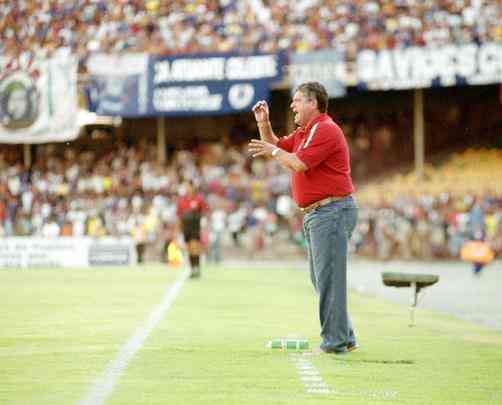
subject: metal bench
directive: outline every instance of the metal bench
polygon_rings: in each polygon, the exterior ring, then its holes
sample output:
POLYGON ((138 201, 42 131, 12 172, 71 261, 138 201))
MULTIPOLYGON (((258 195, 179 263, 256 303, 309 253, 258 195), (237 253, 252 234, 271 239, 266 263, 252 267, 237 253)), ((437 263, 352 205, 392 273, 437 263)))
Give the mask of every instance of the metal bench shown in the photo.
POLYGON ((439 276, 431 274, 417 274, 411 273, 389 272, 384 272, 382 275, 382 280, 384 285, 394 287, 412 287, 412 297, 410 307, 410 327, 415 326, 415 309, 418 303, 418 297, 421 290, 425 288, 433 285, 439 281, 439 276))

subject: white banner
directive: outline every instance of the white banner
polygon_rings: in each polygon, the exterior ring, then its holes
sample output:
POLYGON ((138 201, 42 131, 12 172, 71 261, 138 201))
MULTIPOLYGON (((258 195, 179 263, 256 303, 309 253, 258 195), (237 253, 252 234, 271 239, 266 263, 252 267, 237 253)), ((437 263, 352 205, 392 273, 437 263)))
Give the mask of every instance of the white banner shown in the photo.
POLYGON ((96 266, 122 266, 133 265, 137 263, 137 256, 134 241, 130 238, 106 238, 102 239, 66 237, 56 238, 22 237, 1 238, 0 249, 0 268, 34 268, 38 267, 51 268, 68 268, 96 266))
POLYGON ((479 45, 472 43, 461 45, 448 45, 441 47, 413 47, 401 49, 376 51, 366 50, 359 52, 357 59, 357 80, 360 85, 365 84, 368 89, 400 89, 423 88, 434 86, 444 86, 494 84, 502 82, 502 43, 487 43, 479 45))
POLYGON ((346 95, 347 71, 347 66, 344 59, 344 55, 334 50, 319 50, 306 53, 293 53, 290 55, 289 76, 290 88, 293 93, 300 84, 311 81, 319 81, 324 85, 328 93, 329 97, 342 97, 346 95))
POLYGON ((60 142, 74 139, 78 136, 79 128, 77 124, 78 99, 77 94, 77 77, 78 61, 75 55, 54 57, 50 59, 17 60, 13 61, 4 57, 0 59, 0 143, 35 143, 60 142))

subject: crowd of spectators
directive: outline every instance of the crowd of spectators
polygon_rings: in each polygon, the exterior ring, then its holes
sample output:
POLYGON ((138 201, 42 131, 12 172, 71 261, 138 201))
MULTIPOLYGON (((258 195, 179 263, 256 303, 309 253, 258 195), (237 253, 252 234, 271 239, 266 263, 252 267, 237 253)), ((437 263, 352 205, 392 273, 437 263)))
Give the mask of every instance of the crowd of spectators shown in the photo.
MULTIPOLYGON (((38 146, 36 162, 28 172, 19 161, 9 161, 8 157, 0 153, 0 236, 88 236, 97 238, 105 236, 130 236, 139 244, 150 246, 154 259, 164 258, 165 243, 182 237, 175 234, 176 207, 179 185, 183 179, 193 179, 208 200, 209 210, 203 224, 204 243, 210 260, 220 261, 223 248, 233 247, 252 256, 269 248, 276 250, 281 244, 291 247, 290 252, 304 255, 300 213, 289 196, 289 176, 274 160, 252 160, 247 155, 246 146, 226 146, 222 143, 205 144, 193 151, 181 150, 173 154, 168 164, 161 165, 156 162, 156 148, 146 143, 133 146, 119 145, 109 150, 92 150, 76 152, 74 148, 52 145, 38 146)), ((457 257, 464 242, 472 237, 473 212, 481 213, 484 236, 498 254, 502 254, 502 193, 498 190, 467 193, 445 190, 436 194, 395 193, 391 198, 370 202, 362 200, 360 220, 352 242, 352 252, 381 259, 402 258, 440 258, 457 257)))
POLYGON ((226 238, 236 247, 243 246, 263 248, 265 235, 274 233, 280 221, 294 221, 293 203, 288 195, 289 179, 273 162, 259 161, 251 162, 242 150, 236 147, 223 151, 223 144, 209 145, 196 152, 180 151, 174 155, 169 165, 159 165, 156 161, 156 147, 145 144, 128 147, 122 144, 110 151, 77 151, 52 145, 39 146, 36 162, 28 172, 19 161, 13 163, 0 154, 0 236, 21 236, 36 235, 45 237, 66 236, 132 236, 137 243, 157 245, 180 236, 174 234, 179 183, 186 179, 196 179, 196 184, 206 196, 210 210, 204 226, 205 244, 210 244, 215 258, 222 256, 218 244, 226 238))
POLYGON ((358 193, 363 208, 360 234, 367 235, 359 241, 362 251, 383 259, 395 257, 406 258, 438 258, 457 257, 464 243, 469 240, 485 240, 498 254, 502 253, 502 187, 498 178, 493 175, 502 169, 502 149, 493 148, 470 148, 451 154, 439 164, 425 164, 422 180, 413 172, 404 174, 400 173, 378 182, 373 182, 358 193))
POLYGON ((19 56, 25 52, 49 55, 55 52, 70 52, 78 55, 82 61, 91 52, 145 52, 164 55, 209 52, 274 52, 281 50, 304 52, 318 49, 333 48, 345 53, 349 60, 360 49, 388 49, 415 46, 436 46, 450 43, 463 44, 472 42, 481 43, 502 40, 502 7, 498 0, 457 0, 425 1, 403 0, 396 1, 378 0, 337 1, 305 0, 294 2, 283 0, 211 0, 207 1, 169 0, 21 0, 0 3, 0 56, 19 56))
POLYGON ((358 230, 355 237, 355 250, 360 254, 384 260, 397 259, 435 259, 458 258, 463 245, 470 240, 485 240, 499 256, 502 252, 502 195, 488 190, 480 194, 457 194, 446 191, 435 195, 424 194, 418 197, 405 194, 398 196, 391 201, 383 201, 373 206, 363 206, 358 230))

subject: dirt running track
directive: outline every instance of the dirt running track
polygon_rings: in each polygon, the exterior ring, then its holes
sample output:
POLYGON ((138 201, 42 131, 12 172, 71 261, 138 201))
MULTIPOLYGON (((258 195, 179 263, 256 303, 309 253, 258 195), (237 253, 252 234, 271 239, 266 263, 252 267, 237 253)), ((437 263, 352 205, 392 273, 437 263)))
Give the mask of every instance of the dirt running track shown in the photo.
MULTIPOLYGON (((413 261, 391 261, 385 262, 367 260, 356 258, 349 263, 348 283, 351 289, 359 293, 380 297, 409 307, 412 291, 408 288, 397 288, 384 286, 381 280, 381 273, 386 271, 436 274, 440 276, 439 282, 433 286, 423 290, 418 307, 454 315, 462 319, 502 331, 502 261, 495 261, 485 268, 479 276, 474 276, 469 264, 458 261, 425 262, 413 261)), ((307 262, 303 260, 288 261, 226 260, 224 265, 231 267, 295 267, 305 271, 309 268, 307 262)), ((311 282, 307 275, 306 282, 311 282)), ((419 313, 416 320, 419 321, 419 313)))
POLYGON ((462 319, 481 324, 502 331, 502 261, 496 261, 485 267, 479 276, 474 275, 469 264, 459 261, 437 262, 408 262, 400 261, 378 262, 355 259, 350 263, 349 274, 349 284, 350 288, 360 293, 373 295, 408 306, 411 298, 411 288, 405 288, 385 287, 381 280, 381 273, 386 271, 435 274, 441 276, 438 283, 423 290, 419 308, 424 308, 454 315, 462 319))

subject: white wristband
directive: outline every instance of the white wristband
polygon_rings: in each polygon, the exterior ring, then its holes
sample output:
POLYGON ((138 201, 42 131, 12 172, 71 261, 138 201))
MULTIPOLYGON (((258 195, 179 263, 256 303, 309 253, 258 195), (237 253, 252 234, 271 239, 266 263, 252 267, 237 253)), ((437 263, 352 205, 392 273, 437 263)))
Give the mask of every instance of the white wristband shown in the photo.
POLYGON ((271 156, 274 157, 277 155, 280 150, 280 149, 281 148, 277 147, 271 152, 271 156))

